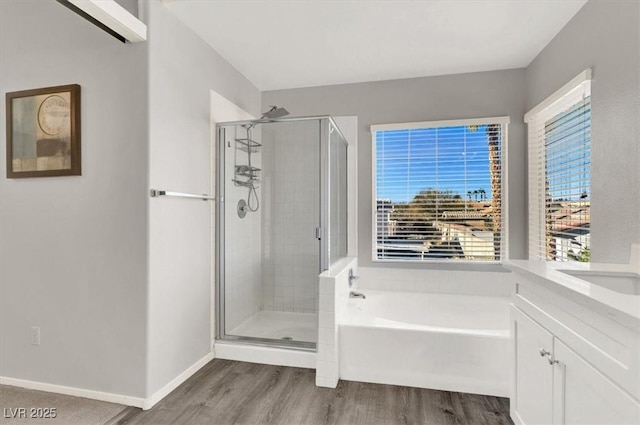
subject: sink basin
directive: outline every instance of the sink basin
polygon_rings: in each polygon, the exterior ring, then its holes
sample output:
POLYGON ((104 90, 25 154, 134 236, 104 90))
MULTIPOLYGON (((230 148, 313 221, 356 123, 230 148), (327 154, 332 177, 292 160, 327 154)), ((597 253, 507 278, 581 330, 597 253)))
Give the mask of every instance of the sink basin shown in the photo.
POLYGON ((610 290, 629 295, 640 295, 640 276, 638 273, 626 272, 591 271, 581 270, 558 270, 561 272, 587 281, 591 283, 610 290))

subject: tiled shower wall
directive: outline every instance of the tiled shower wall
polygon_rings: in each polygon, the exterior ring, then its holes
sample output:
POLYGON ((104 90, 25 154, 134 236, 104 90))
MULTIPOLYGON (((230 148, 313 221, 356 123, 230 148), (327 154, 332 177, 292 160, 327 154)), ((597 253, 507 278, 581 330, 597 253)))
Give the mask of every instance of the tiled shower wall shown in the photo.
POLYGON ((262 125, 263 164, 262 199, 262 258, 263 310, 315 313, 317 309, 317 291, 319 268, 319 242, 315 236, 315 230, 319 223, 319 187, 320 123, 316 120, 273 123, 262 125))
MULTIPOLYGON (((233 184, 235 165, 247 165, 247 153, 236 149, 236 138, 246 138, 246 131, 243 127, 226 127, 225 138, 225 291, 225 325, 227 334, 261 309, 262 301, 261 256, 261 222, 262 218, 261 205, 257 212, 248 212, 242 220, 237 213, 238 200, 247 198, 249 189, 233 184)), ((252 154, 252 166, 261 167, 262 149, 252 154)), ((260 129, 253 128, 251 137, 260 141, 260 129)), ((258 197, 262 199, 262 189, 259 183, 257 191, 258 197)))

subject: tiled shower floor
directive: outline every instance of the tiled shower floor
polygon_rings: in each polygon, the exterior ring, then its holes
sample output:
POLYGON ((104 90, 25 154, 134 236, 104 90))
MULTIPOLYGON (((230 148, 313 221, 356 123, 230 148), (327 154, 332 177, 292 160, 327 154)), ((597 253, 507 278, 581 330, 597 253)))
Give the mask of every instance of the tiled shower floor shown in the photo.
POLYGON ((269 311, 260 311, 238 326, 227 333, 228 335, 256 337, 274 339, 290 339, 296 341, 313 342, 317 342, 317 314, 313 313, 302 313, 269 311))

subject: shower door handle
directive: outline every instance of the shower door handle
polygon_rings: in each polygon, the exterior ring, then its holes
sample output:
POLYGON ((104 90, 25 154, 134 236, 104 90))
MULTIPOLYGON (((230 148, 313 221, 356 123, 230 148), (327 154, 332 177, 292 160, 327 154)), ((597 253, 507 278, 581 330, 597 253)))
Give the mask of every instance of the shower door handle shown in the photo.
POLYGON ((322 238, 322 228, 320 227, 316 227, 315 230, 315 235, 316 239, 321 240, 322 238))

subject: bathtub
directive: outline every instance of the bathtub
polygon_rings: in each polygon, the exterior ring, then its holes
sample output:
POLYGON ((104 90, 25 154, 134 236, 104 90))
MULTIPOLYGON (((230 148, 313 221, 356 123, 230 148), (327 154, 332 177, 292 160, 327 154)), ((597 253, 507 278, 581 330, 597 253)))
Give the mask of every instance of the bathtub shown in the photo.
POLYGON ((510 383, 509 350, 509 299, 496 297, 369 290, 362 290, 367 299, 349 299, 348 305, 339 319, 339 370, 341 379, 348 380, 500 396, 508 396, 510 383))

